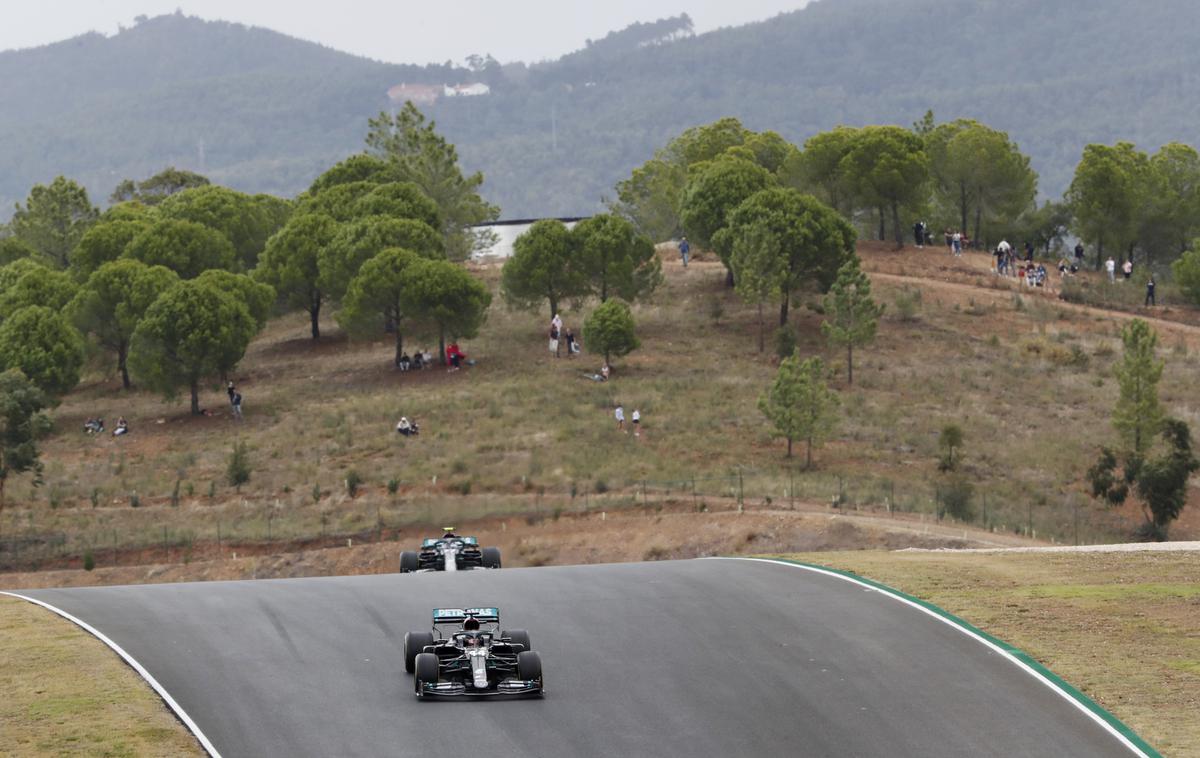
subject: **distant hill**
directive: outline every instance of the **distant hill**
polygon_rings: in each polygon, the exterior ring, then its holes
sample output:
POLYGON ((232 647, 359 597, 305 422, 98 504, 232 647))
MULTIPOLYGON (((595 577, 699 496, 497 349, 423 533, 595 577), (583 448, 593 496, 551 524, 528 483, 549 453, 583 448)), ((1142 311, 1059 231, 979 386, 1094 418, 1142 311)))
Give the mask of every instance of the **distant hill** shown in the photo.
POLYGON ((673 135, 690 126, 733 114, 755 129, 774 129, 795 142, 840 123, 912 123, 930 108, 942 121, 968 115, 1008 131, 1033 158, 1043 193, 1055 197, 1065 189, 1084 144, 1129 139, 1150 150, 1171 139, 1200 145, 1200 49, 1192 39, 1200 23, 1200 3, 1186 0, 817 0, 804 9, 755 24, 691 36, 687 17, 642 24, 609 35, 560 60, 529 66, 477 60, 474 71, 442 66, 398 66, 369 61, 260 29, 172 16, 151 19, 112 37, 89 35, 38 49, 0 54, 0 200, 4 215, 31 184, 64 173, 84 180, 99 200, 123 177, 148 175, 170 163, 198 171, 202 142, 204 170, 213 179, 242 189, 290 194, 303 188, 322 167, 361 148, 367 118, 387 106, 386 90, 399 82, 435 84, 484 81, 491 95, 444 99, 424 108, 458 146, 466 168, 486 173, 485 193, 510 217, 594 212, 615 183, 673 135))

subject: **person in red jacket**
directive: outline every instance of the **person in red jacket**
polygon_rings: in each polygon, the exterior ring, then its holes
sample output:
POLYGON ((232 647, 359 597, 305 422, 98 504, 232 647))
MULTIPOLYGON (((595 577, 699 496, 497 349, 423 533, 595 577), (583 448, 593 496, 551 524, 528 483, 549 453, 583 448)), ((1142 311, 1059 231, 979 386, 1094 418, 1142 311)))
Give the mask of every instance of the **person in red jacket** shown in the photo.
POLYGON ((447 359, 451 365, 448 371, 455 371, 461 368, 462 362, 466 360, 466 355, 462 352, 456 342, 450 344, 447 348, 447 359))

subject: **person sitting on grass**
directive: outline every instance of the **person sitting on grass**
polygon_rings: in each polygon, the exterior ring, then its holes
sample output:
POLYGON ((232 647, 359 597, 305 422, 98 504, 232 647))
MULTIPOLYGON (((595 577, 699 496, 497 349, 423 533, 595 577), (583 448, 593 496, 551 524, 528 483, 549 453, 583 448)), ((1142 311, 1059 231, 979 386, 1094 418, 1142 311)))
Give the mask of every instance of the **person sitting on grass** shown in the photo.
POLYGON ((407 352, 403 352, 400 358, 397 365, 402 372, 406 372, 409 371, 412 365, 412 361, 407 352))
POLYGON ((459 370, 466 359, 466 355, 461 350, 455 341, 447 347, 447 359, 450 364, 448 371, 455 371, 459 370))
POLYGON ((415 421, 410 421, 406 416, 402 416, 396 427, 397 432, 405 437, 416 436, 419 432, 419 428, 415 421))
POLYGON ((126 419, 122 416, 120 416, 116 427, 113 432, 113 436, 121 436, 128 433, 128 425, 126 419))
POLYGON ((104 422, 103 418, 89 418, 84 425, 84 431, 88 434, 99 434, 104 432, 104 422))

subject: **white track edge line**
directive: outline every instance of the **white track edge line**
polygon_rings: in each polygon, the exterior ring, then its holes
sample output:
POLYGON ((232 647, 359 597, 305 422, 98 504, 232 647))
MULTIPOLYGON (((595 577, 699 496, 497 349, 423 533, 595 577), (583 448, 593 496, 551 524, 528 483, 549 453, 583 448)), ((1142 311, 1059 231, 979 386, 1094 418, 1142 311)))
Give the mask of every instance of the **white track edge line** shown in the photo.
POLYGON ((0 591, 0 595, 5 595, 24 600, 42 607, 72 622, 104 643, 115 652, 149 684, 197 739, 212 758, 221 758, 220 754, 200 728, 159 682, 132 656, 116 643, 101 632, 87 623, 71 614, 44 601, 14 592, 0 591))
POLYGON ((1151 757, 1107 721, 1082 702, 1008 651, 960 624, 956 621, 895 593, 836 571, 774 559, 725 556, 712 556, 704 558, 710 560, 737 560, 770 563, 809 571, 840 579, 880 593, 910 606, 974 639, 1005 658, 1038 680, 1103 728, 1136 755, 1145 758, 1151 757))

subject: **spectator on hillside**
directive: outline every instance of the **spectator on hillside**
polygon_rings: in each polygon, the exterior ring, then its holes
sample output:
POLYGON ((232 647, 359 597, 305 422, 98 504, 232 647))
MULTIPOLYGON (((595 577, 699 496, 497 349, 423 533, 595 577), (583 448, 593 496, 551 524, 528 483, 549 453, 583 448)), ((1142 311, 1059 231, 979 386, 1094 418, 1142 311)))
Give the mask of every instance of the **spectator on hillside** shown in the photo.
POLYGON ((1115 277, 1116 265, 1114 259, 1110 256, 1105 263, 1105 267, 1110 283, 1115 282, 1115 277))
POLYGON ((635 437, 640 437, 640 422, 641 416, 639 410, 635 408, 632 413, 632 421, 635 437))
POLYGON ((234 396, 236 392, 235 386, 233 381, 228 381, 227 386, 227 393, 229 401, 232 406, 234 396))
POLYGON ((947 227, 944 232, 945 243, 949 253, 953 251, 952 236, 953 238, 952 230, 947 227))
POLYGON ((84 425, 84 431, 88 434, 99 434, 104 432, 104 422, 103 418, 88 418, 84 425))
POLYGON ((426 350, 422 352, 422 360, 424 368, 429 368, 433 366, 434 362, 432 353, 426 350))
POLYGON ((951 236, 953 256, 961 257, 963 244, 963 236, 960 232, 956 231, 951 236))
POLYGON ((1133 269, 1133 265, 1131 260, 1127 259, 1122 266, 1122 272, 1124 280, 1129 280, 1131 277, 1133 269))
POLYGON ((997 268, 997 273, 1002 274, 1007 267, 1009 254, 1011 253, 1011 246, 1006 239, 1002 239, 996 248, 997 268))
POLYGON ((113 436, 122 436, 128 433, 128 425, 126 420, 122 415, 118 420, 117 425, 113 432, 113 436))
POLYGON ((1082 266, 1085 252, 1082 242, 1078 242, 1074 249, 1074 253, 1077 266, 1082 266))
POLYGON ((922 221, 918 221, 914 223, 913 232, 916 246, 920 249, 924 248, 926 224, 922 221))
POLYGON ((406 437, 419 435, 419 427, 415 421, 411 421, 403 415, 396 426, 396 432, 406 437))
POLYGON ((1057 265, 1057 268, 1061 278, 1065 278, 1070 273, 1075 273, 1069 270, 1072 268, 1066 258, 1061 258, 1057 265))
POLYGON ((231 405, 234 419, 241 420, 243 419, 242 410, 242 396, 240 392, 235 391, 231 401, 231 405))
POLYGON ((682 261, 683 267, 687 267, 689 262, 690 250, 690 245, 685 235, 680 240, 678 247, 682 261))
POLYGON ((456 371, 460 369, 462 365, 466 360, 467 356, 460 349, 456 342, 448 346, 446 351, 447 359, 450 364, 448 371, 456 371))
POLYGON ((616 421, 618 430, 627 433, 625 429, 625 416, 623 407, 621 404, 617 404, 614 412, 614 416, 616 421))
POLYGON ((572 330, 568 327, 566 330, 564 338, 565 338, 568 355, 569 358, 580 352, 580 348, 577 340, 572 330))
POLYGON ((408 372, 412 367, 412 360, 407 352, 403 352, 399 361, 398 366, 402 372, 408 372))
POLYGON ((1032 263, 1034 260, 1034 246, 1030 241, 1026 240, 1024 243, 1025 257, 1025 261, 1028 263, 1032 263))
POLYGON ((1155 296, 1155 289, 1156 285, 1152 274, 1147 282, 1146 289, 1145 306, 1156 305, 1155 296))

